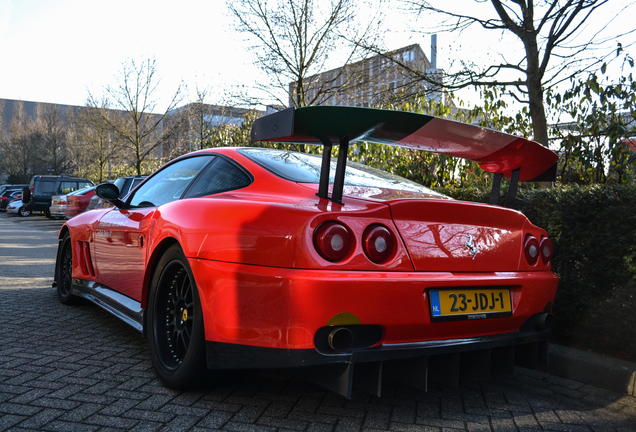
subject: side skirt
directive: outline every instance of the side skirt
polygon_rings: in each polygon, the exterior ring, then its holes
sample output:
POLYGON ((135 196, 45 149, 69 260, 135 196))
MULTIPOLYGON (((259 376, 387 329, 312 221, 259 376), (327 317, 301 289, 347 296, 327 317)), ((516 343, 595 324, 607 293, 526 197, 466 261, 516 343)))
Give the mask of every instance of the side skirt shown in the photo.
POLYGON ((112 314, 141 333, 146 338, 144 323, 144 319, 145 309, 141 308, 140 302, 134 300, 98 283, 81 279, 73 278, 72 294, 90 301, 112 314))

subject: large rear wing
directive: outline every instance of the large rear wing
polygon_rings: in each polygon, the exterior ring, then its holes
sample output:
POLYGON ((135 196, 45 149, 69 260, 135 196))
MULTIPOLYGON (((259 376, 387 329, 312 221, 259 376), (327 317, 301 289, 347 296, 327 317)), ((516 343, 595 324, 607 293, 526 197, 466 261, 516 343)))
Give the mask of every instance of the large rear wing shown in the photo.
POLYGON ((472 125, 415 113, 355 107, 321 106, 286 109, 260 118, 254 122, 251 133, 251 142, 265 141, 310 144, 322 144, 324 148, 318 196, 341 204, 345 168, 349 144, 358 141, 384 144, 438 153, 458 157, 477 162, 483 170, 495 174, 491 198, 491 204, 498 204, 500 186, 502 176, 511 179, 506 205, 512 207, 518 181, 556 181, 556 165, 559 158, 555 153, 538 143, 527 139, 472 125), (341 145, 332 194, 328 196, 331 150, 333 145, 341 145))

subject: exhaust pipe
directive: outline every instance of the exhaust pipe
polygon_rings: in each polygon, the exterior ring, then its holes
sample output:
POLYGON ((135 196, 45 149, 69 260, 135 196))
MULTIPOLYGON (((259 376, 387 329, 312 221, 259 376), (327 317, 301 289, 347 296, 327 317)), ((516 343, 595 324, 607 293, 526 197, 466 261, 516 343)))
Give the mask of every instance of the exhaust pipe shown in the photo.
POLYGON ((551 328, 552 320, 552 315, 544 312, 544 313, 539 314, 535 322, 535 329, 538 331, 542 331, 547 330, 551 328))
POLYGON ((353 335, 351 331, 347 328, 343 327, 339 327, 330 331, 328 338, 328 344, 331 349, 335 351, 344 351, 349 350, 351 346, 353 341, 353 335))

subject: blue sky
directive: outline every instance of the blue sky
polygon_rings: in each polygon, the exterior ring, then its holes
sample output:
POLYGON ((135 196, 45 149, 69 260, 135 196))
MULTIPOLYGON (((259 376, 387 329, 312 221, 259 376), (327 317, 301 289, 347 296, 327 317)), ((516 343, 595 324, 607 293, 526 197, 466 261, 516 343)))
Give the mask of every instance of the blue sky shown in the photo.
MULTIPOLYGON (((84 104, 89 90, 98 94, 105 85, 114 84, 114 78, 126 59, 156 58, 162 87, 166 94, 172 93, 183 79, 192 93, 195 86, 210 87, 214 93, 211 103, 222 103, 224 91, 239 85, 249 85, 264 78, 252 63, 253 59, 242 36, 234 31, 223 0, 182 0, 178 1, 154 0, 0 0, 0 98, 80 105, 84 104)), ((453 41, 448 35, 439 35, 438 67, 446 68, 450 57, 470 59, 477 62, 515 48, 505 43, 496 34, 475 36, 468 31, 453 41)), ((392 31, 386 33, 386 47, 392 49, 418 42, 428 56, 430 51, 429 37, 409 32, 410 24, 394 4, 396 0, 387 0, 387 25, 392 31)), ((604 15, 595 16, 596 21, 607 20, 625 0, 611 0, 604 15)), ((627 13, 611 27, 616 28, 634 26, 627 13)))

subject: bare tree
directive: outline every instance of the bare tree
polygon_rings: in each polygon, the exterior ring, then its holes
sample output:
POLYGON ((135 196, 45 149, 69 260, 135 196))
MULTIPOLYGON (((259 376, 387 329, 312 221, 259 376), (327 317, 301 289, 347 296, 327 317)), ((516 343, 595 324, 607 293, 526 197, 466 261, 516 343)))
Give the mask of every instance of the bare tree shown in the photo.
POLYGON ((206 143, 210 142, 214 134, 214 124, 213 119, 215 106, 208 103, 208 99, 210 92, 209 88, 203 88, 196 86, 196 97, 195 102, 187 105, 186 109, 187 139, 190 150, 195 150, 207 147, 206 143))
POLYGON ((374 42, 380 25, 377 17, 362 25, 353 25, 362 0, 331 0, 327 1, 307 0, 231 0, 228 5, 237 22, 238 30, 253 37, 256 42, 254 46, 258 65, 273 82, 273 86, 260 86, 264 91, 280 105, 285 106, 289 103, 296 106, 314 105, 326 100, 337 87, 336 82, 341 87, 350 84, 351 75, 342 76, 342 69, 328 80, 318 83, 319 88, 314 88, 313 97, 309 99, 307 89, 313 84, 308 81, 309 77, 323 71, 328 60, 336 51, 344 52, 344 65, 351 64, 360 59, 366 51, 360 48, 363 40, 370 44, 374 42), (280 89, 290 96, 289 100, 282 100, 280 89), (293 83, 293 89, 289 89, 290 83, 293 83))
POLYGON ((79 110, 71 116, 73 139, 68 139, 74 143, 73 150, 73 158, 81 175, 102 182, 109 178, 109 166, 119 160, 121 148, 119 137, 111 126, 121 120, 121 113, 111 110, 107 99, 101 99, 94 107, 89 103, 87 107, 79 110))
POLYGON ((38 174, 43 169, 39 156, 41 152, 39 147, 40 141, 34 132, 34 124, 33 120, 28 118, 22 101, 16 101, 13 106, 12 120, 9 126, 9 133, 4 135, 4 139, 0 141, 3 167, 9 175, 9 183, 27 183, 34 174, 38 174))
POLYGON ((8 138, 8 131, 6 130, 5 123, 4 115, 5 111, 5 100, 0 100, 0 175, 5 174, 6 170, 3 153, 5 145, 5 143, 8 138))
MULTIPOLYGON (((164 122, 181 101, 182 97, 182 86, 178 88, 160 113, 155 113, 159 101, 158 88, 160 80, 157 76, 157 63, 153 58, 139 62, 129 60, 123 64, 116 85, 106 87, 106 92, 109 103, 112 108, 121 110, 121 119, 111 116, 101 115, 102 119, 114 132, 127 152, 130 163, 135 167, 137 175, 142 175, 142 163, 156 155, 157 149, 169 140, 172 135, 179 129, 180 121, 172 115, 170 122, 164 122)), ((102 102, 89 92, 88 107, 98 108, 102 102)), ((97 110, 98 113, 104 114, 106 110, 97 110)))
POLYGON ((420 14, 432 15, 433 21, 440 23, 426 29, 429 33, 462 31, 474 25, 506 35, 514 35, 523 48, 513 52, 519 57, 512 59, 503 58, 498 64, 470 65, 462 62, 462 70, 457 73, 444 75, 442 83, 433 75, 411 71, 423 80, 436 84, 443 84, 445 88, 453 90, 470 86, 505 86, 514 98, 528 105, 533 125, 534 139, 544 145, 548 145, 547 119, 544 104, 544 91, 549 88, 583 71, 598 67, 606 61, 613 51, 606 50, 600 56, 598 51, 616 38, 603 38, 598 35, 611 23, 596 23, 599 27, 590 39, 581 41, 580 32, 593 21, 594 14, 610 0, 499 0, 477 1, 479 16, 468 15, 457 2, 437 2, 422 0, 403 0, 409 9, 420 14))
POLYGON ((48 167, 47 171, 52 174, 57 175, 66 173, 72 166, 72 162, 69 157, 67 143, 67 136, 68 128, 65 119, 57 105, 45 104, 36 104, 35 109, 35 125, 33 137, 41 140, 42 156, 45 162, 48 167))

